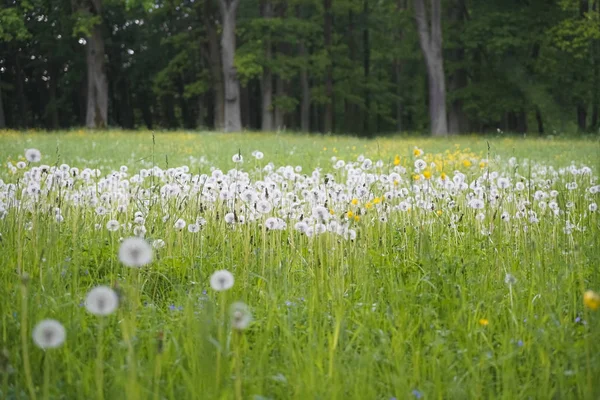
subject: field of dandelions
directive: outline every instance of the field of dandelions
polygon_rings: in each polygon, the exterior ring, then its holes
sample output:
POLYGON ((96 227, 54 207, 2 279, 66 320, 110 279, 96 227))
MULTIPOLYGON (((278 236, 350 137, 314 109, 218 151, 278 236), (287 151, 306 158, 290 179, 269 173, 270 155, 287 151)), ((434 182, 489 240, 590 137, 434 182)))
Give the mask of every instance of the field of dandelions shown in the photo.
POLYGON ((41 133, 0 132, 0 399, 384 399, 599 399, 600 393, 600 203, 600 146, 597 139, 449 138, 382 138, 377 140, 299 135, 88 132, 41 133))

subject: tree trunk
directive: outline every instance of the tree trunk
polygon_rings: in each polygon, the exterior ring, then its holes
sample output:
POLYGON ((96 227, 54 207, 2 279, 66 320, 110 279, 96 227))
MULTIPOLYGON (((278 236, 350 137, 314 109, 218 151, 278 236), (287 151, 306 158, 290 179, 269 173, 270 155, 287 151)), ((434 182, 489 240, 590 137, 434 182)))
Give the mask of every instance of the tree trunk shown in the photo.
POLYGON ((4 111, 2 93, 2 83, 0 80, 0 129, 5 129, 6 127, 6 121, 4 111))
POLYGON ((364 18, 363 37, 364 56, 363 63, 365 91, 364 90, 365 106, 366 112, 363 121, 363 131, 366 136, 370 136, 369 126, 371 102, 369 86, 370 70, 370 48, 369 27, 368 23, 369 19, 369 15, 368 0, 363 0, 363 14, 364 18))
MULTIPOLYGON (((271 66, 270 64, 272 60, 272 45, 269 31, 268 36, 264 38, 265 46, 264 53, 265 65, 263 67, 263 71, 261 83, 262 99, 262 120, 261 125, 262 131, 273 131, 274 116, 273 113, 273 76, 271 66)), ((261 8, 261 14, 264 19, 272 19, 272 6, 270 0, 262 1, 261 8)))
POLYGON ((544 133, 544 128, 543 119, 541 113, 541 109, 540 111, 539 107, 536 107, 536 119, 538 126, 538 133, 541 135, 545 134, 544 133))
POLYGON ((325 91, 327 99, 327 103, 325 104, 324 117, 324 124, 323 128, 325 133, 329 133, 334 130, 333 113, 333 105, 334 101, 333 96, 333 76, 332 53, 332 33, 333 27, 332 0, 323 0, 324 10, 324 39, 325 47, 329 62, 326 68, 325 91))
POLYGON ((580 132, 585 132, 587 127, 587 108, 584 104, 580 104, 578 105, 577 106, 577 116, 578 128, 580 132))
MULTIPOLYGON (((86 39, 87 43, 86 45, 87 55, 86 59, 87 65, 87 101, 86 126, 92 129, 97 128, 101 129, 107 127, 108 117, 108 82, 106 72, 104 39, 102 33, 102 28, 101 24, 96 24, 92 29, 91 35, 86 39)), ((89 11, 94 15, 101 15, 102 0, 94 0, 90 2, 90 7, 89 11)))
POLYGON ((47 126, 51 129, 56 130, 59 126, 58 104, 57 97, 58 69, 54 64, 50 69, 50 80, 48 88, 49 90, 49 100, 46 108, 45 115, 46 113, 47 126))
POLYGON ((214 95, 214 128, 219 131, 224 129, 225 123, 225 92, 223 78, 223 70, 221 60, 221 53, 217 28, 214 23, 216 16, 211 1, 205 1, 202 16, 207 31, 208 53, 208 63, 210 67, 211 78, 214 95))
MULTIPOLYGON (((449 78, 448 88, 450 93, 455 93, 465 88, 468 84, 468 77, 466 69, 463 67, 465 56, 465 50, 461 38, 459 37, 455 39, 458 45, 450 53, 451 60, 455 63, 461 66, 452 72, 449 78)), ((451 103, 448 112, 448 125, 449 133, 453 134, 464 133, 468 132, 469 128, 468 119, 464 111, 462 98, 454 98, 451 103)), ((451 11, 451 21, 459 27, 455 28, 460 32, 467 15, 465 0, 457 0, 451 11)))
POLYGON ((434 136, 446 135, 448 132, 446 110, 446 92, 442 48, 441 5, 441 0, 431 0, 431 21, 429 22, 424 2, 424 0, 414 0, 415 11, 415 15, 419 37, 419 42, 424 56, 427 69, 429 92, 429 110, 431 127, 431 131, 434 136))
POLYGON ((225 125, 224 130, 227 132, 238 132, 242 130, 241 113, 240 85, 237 76, 237 71, 234 63, 236 47, 236 36, 235 36, 237 8, 240 0, 220 0, 222 19, 222 35, 221 39, 222 59, 222 63, 225 92, 225 125))
POLYGON ((300 45, 299 52, 304 61, 303 65, 300 71, 301 96, 300 123, 302 132, 310 132, 310 115, 311 101, 310 86, 308 74, 308 67, 304 64, 308 63, 308 59, 306 49, 303 41, 300 45))
POLYGON ((396 88, 396 129, 398 133, 403 132, 403 125, 402 121, 403 113, 403 108, 402 97, 403 93, 401 85, 401 79, 402 65, 400 59, 394 59, 394 77, 396 88))
POLYGON ((24 83, 23 71, 21 67, 21 52, 17 52, 15 59, 16 75, 16 93, 19 105, 19 109, 18 126, 22 128, 26 128, 28 124, 27 116, 28 114, 28 110, 24 87, 23 81, 24 83))
MULTIPOLYGON (((274 115, 275 127, 277 130, 281 130, 285 128, 285 110, 280 106, 276 106, 274 115)), ((283 99, 286 95, 285 86, 285 82, 283 78, 279 75, 277 75, 276 82, 276 99, 283 99)))

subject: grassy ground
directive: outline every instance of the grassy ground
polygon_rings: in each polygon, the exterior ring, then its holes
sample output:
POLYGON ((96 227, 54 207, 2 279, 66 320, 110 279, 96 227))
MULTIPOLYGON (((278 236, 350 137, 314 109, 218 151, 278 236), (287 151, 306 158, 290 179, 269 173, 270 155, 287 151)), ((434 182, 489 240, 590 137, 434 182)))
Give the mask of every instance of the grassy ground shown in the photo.
POLYGON ((582 303, 585 290, 600 290, 600 219, 590 206, 600 198, 595 190, 600 163, 598 140, 453 137, 448 139, 384 138, 374 140, 298 135, 187 133, 69 133, 55 134, 0 132, 0 212, 0 303, 0 398, 210 399, 215 398, 273 399, 550 398, 600 398, 600 314, 582 303), (154 262, 140 270, 123 267, 118 256, 120 239, 139 234, 143 225, 147 242, 164 241, 164 247, 154 250, 154 262), (117 313, 100 318, 89 314, 83 305, 86 293, 96 285, 111 285, 121 294, 117 313), (30 339, 34 325, 47 317, 63 323, 67 336, 63 346, 42 351, 30 339), (23 169, 5 167, 21 160, 27 147, 42 151, 42 165, 78 167, 77 177, 68 185, 69 173, 50 182, 28 162, 23 169), (238 199, 218 196, 241 182, 274 208, 264 216, 238 199), (309 235, 294 229, 301 220, 314 227, 324 221, 311 216, 316 206, 325 206, 342 230, 309 235), (253 322, 243 332, 232 329, 227 310, 234 301, 244 301, 252 310, 253 322), (163 171, 187 164, 190 175, 216 175, 213 189, 180 170, 139 181, 132 176, 155 165, 163 171), (232 290, 217 292, 208 284, 213 271, 229 269, 236 279, 232 290), (103 177, 125 165, 130 170, 112 178, 80 178, 84 168, 100 168, 103 177), (202 217, 207 222, 198 233, 175 229, 175 219, 191 224, 202 217), (471 187, 457 192, 446 184, 461 173, 471 187), (286 229, 267 229, 269 217, 281 217, 287 224, 286 229), (115 233, 105 228, 109 219, 121 224, 115 233), (342 159, 352 168, 337 168, 331 158, 342 159), (362 155, 373 160, 373 168, 355 160, 362 155), (510 187, 497 188, 499 176, 510 180, 510 187), (301 172, 277 169, 286 165, 303 167, 301 172), (174 195, 160 192, 172 184, 178 187, 174 195), (238 151, 245 159, 240 165, 231 161, 238 151), (415 172, 414 162, 423 159, 425 167, 415 172), (265 153, 262 160, 250 155, 255 149, 265 153), (235 212, 236 223, 227 223, 229 212, 235 212), (473 199, 483 199, 483 209, 475 207, 473 199), (140 211, 144 222, 133 220, 140 211), (225 175, 213 174, 220 167, 225 175))

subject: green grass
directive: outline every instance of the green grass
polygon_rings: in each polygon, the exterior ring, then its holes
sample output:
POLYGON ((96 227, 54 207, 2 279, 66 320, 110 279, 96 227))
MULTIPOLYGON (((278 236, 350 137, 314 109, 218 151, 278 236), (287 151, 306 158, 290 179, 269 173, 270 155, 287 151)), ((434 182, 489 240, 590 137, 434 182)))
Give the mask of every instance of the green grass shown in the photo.
MULTIPOLYGON (((532 224, 514 217, 507 224, 500 219, 502 209, 514 216, 517 204, 503 191, 503 200, 478 211, 469 208, 465 196, 455 195, 456 207, 448 208, 444 200, 434 200, 435 212, 414 206, 409 211, 389 213, 386 223, 378 218, 402 199, 375 201, 385 193, 375 184, 369 186, 372 196, 357 203, 334 204, 333 217, 344 221, 349 210, 367 212, 349 224, 358 234, 353 242, 331 232, 310 238, 294 230, 292 220, 283 231, 267 231, 263 222, 229 227, 222 217, 232 208, 220 201, 210 206, 196 196, 143 205, 144 195, 136 191, 126 213, 111 215, 122 224, 132 223, 134 211, 144 208, 148 240, 162 239, 166 243, 149 266, 136 271, 123 267, 118 260, 119 237, 132 236, 130 228, 111 233, 104 228, 109 217, 96 215, 95 206, 75 206, 65 199, 64 188, 55 187, 36 202, 11 208, 0 222, 0 351, 0 399, 11 399, 46 398, 57 399, 239 399, 235 383, 240 383, 243 399, 407 399, 415 398, 600 399, 600 313, 584 307, 582 294, 589 289, 600 291, 600 219, 587 206, 600 198, 587 189, 598 184, 600 146, 597 140, 454 137, 443 139, 393 137, 374 140, 303 135, 187 133, 155 134, 149 132, 67 133, 60 134, 0 132, 0 180, 17 185, 17 198, 23 199, 24 174, 31 166, 11 174, 6 162, 16 163, 28 147, 42 151, 42 164, 100 168, 104 174, 128 165, 130 176, 143 168, 189 166, 191 174, 211 174, 211 165, 227 171, 236 167, 230 157, 239 151, 245 158, 239 169, 249 173, 252 182, 266 177, 265 164, 300 166, 308 177, 316 167, 345 183, 345 172, 333 168, 331 157, 352 161, 361 154, 385 163, 380 172, 391 171, 395 157, 409 170, 399 186, 411 189, 414 146, 424 149, 427 163, 436 162, 432 179, 461 170, 469 182, 487 171, 500 171, 514 182, 531 179, 532 186, 514 198, 531 199, 536 190, 558 189, 557 201, 564 213, 553 218, 534 200, 528 208, 537 212, 540 222, 532 224), (81 306, 87 292, 96 285, 115 286, 122 297, 119 310, 101 321, 81 306), (34 324, 47 317, 61 321, 68 333, 63 347, 42 351, 30 340, 34 324), (239 299, 250 306, 255 320, 242 332, 231 330, 225 309, 239 299), (593 176, 560 175, 543 189, 542 166, 566 167, 572 164, 592 167, 593 176), (236 278, 230 291, 216 292, 208 285, 212 272, 227 268, 236 278), (174 218, 192 221, 201 215, 208 223, 198 234, 173 229, 174 218), (53 208, 60 207, 65 221, 56 224, 53 208), (567 220, 578 226, 569 235, 563 231, 567 220), (266 158, 254 161, 253 150, 261 150, 266 158), (564 183, 578 182, 578 189, 567 191, 564 183), (507 273, 517 278, 512 286, 504 282, 507 273), (510 157, 516 157, 517 165, 508 166, 510 157), (96 368, 100 349, 102 369, 96 368)), ((0 205, 9 203, 0 183, 0 205)), ((154 179, 141 185, 153 194, 154 179)), ((484 192, 489 193, 489 181, 484 181, 484 192)))

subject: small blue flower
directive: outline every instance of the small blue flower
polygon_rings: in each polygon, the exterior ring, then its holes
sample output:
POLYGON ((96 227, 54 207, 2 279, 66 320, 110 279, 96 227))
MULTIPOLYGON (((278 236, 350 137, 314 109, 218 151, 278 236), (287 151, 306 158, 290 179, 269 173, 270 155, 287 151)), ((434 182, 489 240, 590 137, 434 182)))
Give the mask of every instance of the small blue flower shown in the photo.
POLYGON ((422 392, 418 391, 420 390, 414 389, 412 392, 413 396, 414 395, 416 399, 421 399, 423 396, 422 392))
POLYGON ((522 347, 524 344, 522 340, 518 340, 517 345, 519 346, 517 347, 522 347))

